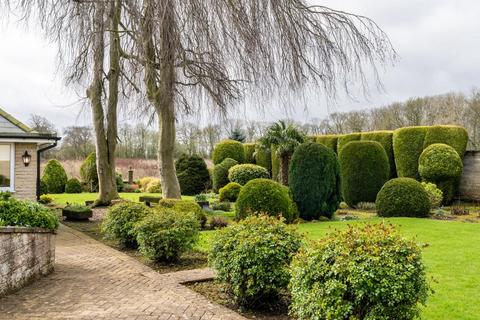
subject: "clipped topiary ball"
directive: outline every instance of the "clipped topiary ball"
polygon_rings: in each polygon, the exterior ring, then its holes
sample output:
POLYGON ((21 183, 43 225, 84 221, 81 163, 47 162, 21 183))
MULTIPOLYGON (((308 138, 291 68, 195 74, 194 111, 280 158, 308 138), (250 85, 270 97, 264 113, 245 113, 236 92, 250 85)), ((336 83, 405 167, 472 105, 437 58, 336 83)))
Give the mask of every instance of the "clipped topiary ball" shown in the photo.
POLYGON ((228 177, 231 182, 236 182, 241 185, 245 185, 249 181, 254 179, 258 179, 262 178, 267 179, 270 177, 268 171, 264 167, 253 164, 240 164, 234 166, 229 169, 228 173, 228 177))
POLYGON ((82 186, 80 182, 77 178, 72 178, 67 181, 65 188, 65 192, 68 193, 81 193, 82 191, 82 186))
POLYGON ((341 199, 340 180, 340 171, 337 158, 333 150, 322 144, 311 142, 300 145, 295 151, 291 160, 289 174, 289 185, 293 198, 297 205, 302 219, 308 220, 317 219, 321 216, 331 218, 333 214, 338 208, 341 199))
POLYGON ((227 158, 221 163, 214 166, 213 173, 213 188, 214 192, 218 192, 220 188, 221 188, 230 182, 228 178, 228 172, 230 168, 238 164, 239 163, 235 160, 230 158, 227 158))
POLYGON ((384 217, 396 217, 400 216, 411 217, 425 217, 429 215, 430 209, 430 200, 428 195, 421 183, 411 178, 397 178, 389 181, 384 185, 378 194, 376 201, 377 215, 384 217))
POLYGON ((230 182, 219 190, 219 201, 223 202, 226 201, 232 202, 236 202, 239 194, 242 187, 239 183, 234 182, 230 182))
POLYGON ((244 148, 242 143, 234 140, 224 140, 224 141, 217 143, 214 148, 213 155, 212 159, 214 164, 219 164, 225 160, 225 159, 230 158, 235 160, 239 163, 245 163, 245 153, 244 148))
POLYGON ((455 179, 461 176, 463 169, 463 164, 461 159, 455 149, 445 144, 432 144, 425 149, 422 153, 419 160, 419 172, 422 178, 428 181, 440 181, 450 179, 455 179))
POLYGON ((67 182, 67 175, 63 167, 59 161, 53 159, 48 161, 43 173, 42 179, 46 185, 49 193, 61 193, 65 192, 65 186, 67 182))
POLYGON ((271 216, 283 216, 287 222, 292 222, 295 218, 294 206, 289 194, 288 188, 274 181, 267 179, 253 179, 243 186, 239 194, 236 204, 236 219, 240 220, 252 215, 265 214, 271 216))
POLYGON ((187 155, 183 155, 177 160, 176 165, 177 176, 180 186, 182 195, 195 195, 204 192, 206 188, 209 183, 210 177, 207 166, 204 160, 200 157, 196 155, 189 156, 187 155))
POLYGON ((360 202, 374 202, 378 192, 389 178, 390 172, 390 168, 387 155, 383 147, 378 142, 370 141, 354 141, 345 145, 339 152, 340 171, 342 179, 342 192, 344 200, 350 207, 354 207, 360 202))

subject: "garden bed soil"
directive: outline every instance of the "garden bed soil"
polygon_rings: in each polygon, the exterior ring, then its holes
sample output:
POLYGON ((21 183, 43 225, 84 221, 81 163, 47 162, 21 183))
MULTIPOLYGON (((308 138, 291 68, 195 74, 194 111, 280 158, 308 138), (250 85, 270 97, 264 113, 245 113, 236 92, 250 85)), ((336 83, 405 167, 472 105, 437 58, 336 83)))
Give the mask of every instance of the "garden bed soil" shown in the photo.
POLYGON ((187 283, 186 286, 205 297, 212 302, 222 305, 240 314, 249 319, 268 320, 289 320, 293 319, 288 316, 288 303, 289 297, 285 294, 281 295, 278 300, 274 303, 266 305, 254 310, 251 310, 240 308, 233 303, 229 296, 225 291, 222 285, 214 280, 199 282, 187 283))

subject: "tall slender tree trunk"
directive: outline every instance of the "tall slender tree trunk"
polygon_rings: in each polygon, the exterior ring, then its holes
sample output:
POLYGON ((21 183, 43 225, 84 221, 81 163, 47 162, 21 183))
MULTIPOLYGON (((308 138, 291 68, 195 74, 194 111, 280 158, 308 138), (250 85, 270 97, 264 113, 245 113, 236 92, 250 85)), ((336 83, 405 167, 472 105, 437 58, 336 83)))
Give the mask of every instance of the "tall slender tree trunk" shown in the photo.
POLYGON ((280 180, 283 185, 288 186, 289 181, 288 180, 289 168, 290 156, 288 155, 284 155, 280 156, 280 180))

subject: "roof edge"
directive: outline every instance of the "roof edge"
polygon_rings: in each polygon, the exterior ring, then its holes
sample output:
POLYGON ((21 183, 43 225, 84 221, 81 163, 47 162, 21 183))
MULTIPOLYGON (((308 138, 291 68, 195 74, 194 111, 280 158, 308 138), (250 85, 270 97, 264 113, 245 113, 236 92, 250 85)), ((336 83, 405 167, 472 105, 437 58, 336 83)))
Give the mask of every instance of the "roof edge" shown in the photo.
POLYGON ((0 116, 4 117, 7 120, 22 130, 28 133, 35 133, 35 131, 25 124, 17 119, 13 116, 0 107, 0 116))

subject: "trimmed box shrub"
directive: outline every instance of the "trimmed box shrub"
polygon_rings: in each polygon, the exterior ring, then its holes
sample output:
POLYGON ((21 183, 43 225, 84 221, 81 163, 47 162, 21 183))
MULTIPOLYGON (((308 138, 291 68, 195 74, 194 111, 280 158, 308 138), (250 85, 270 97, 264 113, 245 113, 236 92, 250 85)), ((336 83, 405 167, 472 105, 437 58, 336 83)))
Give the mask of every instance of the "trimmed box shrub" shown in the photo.
POLYGON ((235 160, 230 158, 227 158, 221 163, 214 166, 213 173, 213 190, 214 192, 218 192, 220 188, 224 187, 226 185, 230 182, 228 178, 228 172, 230 168, 238 164, 239 163, 235 160))
POLYGON ((180 213, 192 213, 196 216, 199 223, 199 226, 203 229, 205 226, 207 219, 205 212, 202 209, 199 204, 194 201, 189 200, 171 199, 162 199, 158 202, 160 207, 169 208, 174 210, 180 213))
POLYGON ((89 192, 98 192, 98 180, 96 160, 96 155, 93 151, 85 160, 81 166, 80 171, 80 175, 81 179, 86 186, 89 192))
POLYGON ((331 149, 322 144, 311 142, 300 145, 295 151, 291 160, 289 172, 289 185, 293 198, 297 205, 301 218, 307 220, 318 219, 321 215, 330 219, 339 206, 341 200, 340 177, 340 171, 337 157, 331 149))
POLYGON ((268 170, 263 167, 253 164, 240 164, 234 166, 229 169, 228 173, 228 177, 231 182, 236 182, 241 185, 245 185, 250 180, 262 178, 266 179, 270 178, 268 170))
POLYGON ((393 131, 375 131, 371 132, 366 132, 361 134, 361 141, 375 141, 380 143, 384 148, 387 154, 389 160, 390 170, 390 174, 389 178, 394 178, 397 176, 393 148, 393 131))
POLYGON ((67 175, 63 167, 59 161, 53 159, 48 161, 44 170, 43 174, 42 179, 46 185, 48 193, 65 193, 65 186, 67 182, 67 175))
POLYGON ((65 192, 73 194, 82 193, 82 185, 80 181, 76 178, 72 178, 68 180, 65 187, 65 192))
POLYGON ((295 230, 273 217, 262 216, 258 217, 253 216, 246 219, 239 223, 223 229, 217 232, 213 241, 212 249, 209 256, 209 263, 217 272, 217 279, 226 285, 227 290, 231 295, 236 303, 242 306, 254 306, 276 298, 279 291, 287 287, 290 277, 288 266, 292 258, 300 248, 302 243, 302 238, 295 230))
POLYGON ((390 225, 367 225, 359 227, 349 226, 346 230, 329 234, 313 246, 307 248, 294 257, 291 267, 292 276, 289 287, 292 295, 291 314, 297 320, 329 319, 414 319, 419 317, 421 310, 419 305, 425 305, 430 289, 427 280, 426 273, 419 246, 412 241, 404 238, 390 225))
POLYGON ((428 195, 430 201, 430 205, 431 209, 439 208, 442 203, 443 199, 443 192, 433 183, 427 182, 423 182, 421 183, 428 195))
POLYGON ((425 137, 424 144, 424 149, 433 144, 441 143, 449 145, 457 151, 458 155, 463 159, 466 151, 468 140, 468 134, 467 130, 463 127, 449 125, 451 126, 435 126, 429 127, 425 137))
POLYGON ((242 187, 237 200, 235 208, 236 210, 236 219, 240 220, 252 215, 264 214, 277 217, 278 216, 283 216, 287 222, 292 222, 295 218, 294 206, 289 194, 288 188, 274 181, 267 179, 255 179, 250 181, 242 187))
POLYGON ((256 144, 255 149, 255 163, 260 166, 265 167, 270 174, 272 170, 271 150, 269 149, 264 149, 263 147, 258 144, 256 144))
POLYGON ((377 215, 384 217, 397 217, 401 216, 410 217, 425 217, 429 215, 430 209, 430 200, 427 193, 421 183, 411 178, 397 178, 389 181, 384 185, 378 194, 376 201, 377 215))
POLYGON ((420 177, 418 171, 418 160, 423 150, 425 136, 429 128, 421 125, 416 127, 406 127, 395 130, 393 134, 393 146, 395 162, 398 177, 406 177, 413 178, 418 180, 420 177))
POLYGON ((123 247, 133 248, 137 247, 135 224, 151 213, 151 209, 144 204, 131 202, 122 202, 111 207, 107 212, 102 222, 101 230, 105 238, 118 241, 123 247))
POLYGON ((239 194, 242 187, 239 183, 234 182, 230 182, 219 190, 219 199, 221 202, 226 201, 232 202, 236 202, 239 194))
POLYGON ((245 153, 244 148, 242 143, 234 140, 225 140, 216 144, 214 148, 212 159, 215 165, 222 163, 226 159, 228 158, 236 160, 239 163, 245 163, 245 153))
POLYGON ((53 202, 54 200, 53 196, 47 194, 43 194, 41 195, 40 196, 38 202, 42 204, 49 204, 53 202))
POLYGON ((11 197, 6 193, 2 193, 0 197, 0 226, 10 226, 31 227, 46 228, 44 229, 54 230, 58 228, 59 224, 59 219, 53 210, 48 208, 41 204, 31 201, 25 200, 23 201, 17 200, 11 197))
POLYGON ((256 163, 255 158, 255 143, 245 143, 243 144, 245 156, 245 163, 255 164, 256 163))
POLYGON ((340 151, 344 146, 350 142, 355 141, 359 141, 361 138, 361 133, 352 133, 350 134, 341 135, 338 137, 337 144, 337 153, 341 152, 340 151))
POLYGON ((210 175, 206 164, 204 160, 200 157, 196 155, 190 156, 186 155, 182 155, 176 162, 175 166, 176 166, 177 177, 180 185, 182 195, 195 195, 205 191, 210 179, 210 175))
POLYGON ((354 207, 360 202, 374 202, 378 192, 388 179, 390 172, 390 168, 387 155, 383 147, 378 142, 372 141, 352 141, 344 146, 339 152, 340 171, 342 179, 342 193, 344 200, 350 207, 354 207))
POLYGON ((340 135, 321 135, 314 137, 314 142, 316 142, 325 146, 332 150, 333 152, 337 153, 337 146, 340 135))
POLYGON ((163 262, 173 262, 178 260, 182 254, 193 248, 199 237, 199 223, 197 218, 193 212, 180 212, 173 209, 163 208, 157 208, 154 213, 147 216, 135 225, 136 240, 139 245, 139 250, 143 256, 154 261, 163 262))

